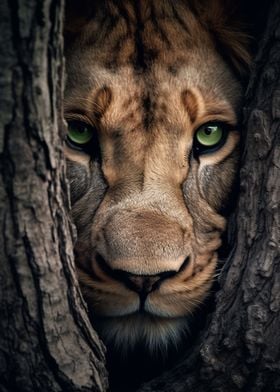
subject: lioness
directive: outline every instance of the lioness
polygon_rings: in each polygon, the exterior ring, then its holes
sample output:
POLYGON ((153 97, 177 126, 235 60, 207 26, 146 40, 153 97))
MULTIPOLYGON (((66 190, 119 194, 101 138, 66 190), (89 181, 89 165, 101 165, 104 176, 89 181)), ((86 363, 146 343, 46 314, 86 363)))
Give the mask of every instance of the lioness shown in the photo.
POLYGON ((221 244, 221 235, 226 227, 226 212, 236 175, 239 152, 241 99, 243 91, 241 77, 249 61, 245 35, 238 30, 229 9, 223 6, 224 1, 166 0, 109 0, 87 2, 83 15, 78 15, 78 6, 68 18, 66 37, 66 61, 67 75, 65 97, 65 117, 69 123, 65 150, 67 161, 67 172, 71 187, 72 215, 77 228, 78 238, 75 248, 78 276, 96 328, 105 342, 122 352, 143 343, 146 349, 152 353, 178 344, 188 328, 187 318, 206 297, 212 284, 217 262, 217 251, 221 244))

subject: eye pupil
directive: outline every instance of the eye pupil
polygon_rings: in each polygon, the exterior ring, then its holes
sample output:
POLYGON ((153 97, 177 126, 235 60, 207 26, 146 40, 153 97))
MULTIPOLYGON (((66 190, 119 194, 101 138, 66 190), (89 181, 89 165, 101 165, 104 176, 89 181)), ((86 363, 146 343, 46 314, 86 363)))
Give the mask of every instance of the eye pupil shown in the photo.
POLYGON ((213 130, 212 128, 208 127, 206 128, 205 129, 205 134, 207 135, 211 135, 211 134, 213 130))

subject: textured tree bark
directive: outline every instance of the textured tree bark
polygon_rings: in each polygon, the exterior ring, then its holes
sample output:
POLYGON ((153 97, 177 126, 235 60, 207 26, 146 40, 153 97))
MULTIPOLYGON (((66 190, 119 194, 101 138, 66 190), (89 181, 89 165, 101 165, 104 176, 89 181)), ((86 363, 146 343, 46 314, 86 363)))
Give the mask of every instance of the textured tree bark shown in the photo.
POLYGON ((271 391, 280 391, 280 259, 279 255, 280 217, 279 199, 280 191, 280 132, 280 3, 276 0, 271 7, 267 27, 261 47, 255 63, 247 93, 245 108, 245 126, 246 132, 240 179, 241 190, 236 219, 237 225, 236 247, 227 261, 219 278, 220 288, 216 296, 216 310, 210 317, 208 326, 180 364, 162 376, 141 387, 137 392, 177 392, 196 391, 200 392, 213 391, 228 392, 241 391, 248 392, 271 391))
POLYGON ((0 306, 0 391, 105 391, 107 386, 103 347, 87 319, 86 308, 80 293, 75 275, 72 247, 72 229, 66 214, 69 208, 67 194, 61 138, 63 131, 62 108, 63 53, 62 38, 63 12, 63 0, 2 0, 0 7, 1 32, 0 39, 1 96, 0 117, 1 141, 0 145, 1 161, 0 214, 1 231, 0 306))

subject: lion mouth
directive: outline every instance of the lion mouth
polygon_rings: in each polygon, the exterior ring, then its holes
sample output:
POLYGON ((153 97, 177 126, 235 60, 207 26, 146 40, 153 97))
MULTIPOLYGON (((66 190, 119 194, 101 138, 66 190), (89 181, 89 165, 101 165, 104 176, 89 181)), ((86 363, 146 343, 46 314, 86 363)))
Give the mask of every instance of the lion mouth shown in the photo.
POLYGON ((102 269, 96 270, 100 279, 97 278, 83 269, 78 269, 79 278, 83 293, 95 318, 102 319, 106 319, 130 317, 157 317, 166 319, 170 319, 180 317, 184 317, 188 314, 192 314, 195 308, 200 305, 208 294, 213 278, 216 265, 216 256, 213 256, 203 267, 195 272, 194 267, 191 274, 183 268, 180 273, 174 274, 159 284, 157 278, 154 283, 152 277, 139 277, 142 287, 137 280, 137 276, 129 276, 129 282, 133 287, 129 287, 114 276, 104 272, 102 269), (145 288, 145 279, 149 280, 145 288), (139 290, 137 290, 137 284, 139 284, 139 290))

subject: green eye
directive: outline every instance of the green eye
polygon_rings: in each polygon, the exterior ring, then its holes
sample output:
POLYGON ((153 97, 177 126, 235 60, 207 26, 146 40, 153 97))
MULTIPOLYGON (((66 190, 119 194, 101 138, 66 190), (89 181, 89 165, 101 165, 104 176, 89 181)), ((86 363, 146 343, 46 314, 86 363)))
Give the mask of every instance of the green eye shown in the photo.
POLYGON ((197 142, 201 145, 206 148, 209 147, 213 147, 219 143, 223 138, 224 132, 223 133, 223 128, 221 124, 212 124, 208 123, 201 126, 196 133, 195 137, 197 142))
POLYGON ((69 141, 80 146, 87 144, 92 138, 93 136, 93 128, 89 125, 82 122, 72 121, 68 123, 68 133, 67 138, 68 136, 69 141))

